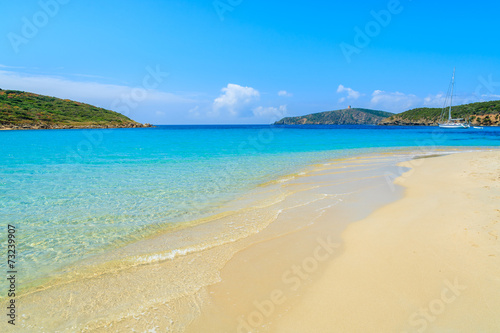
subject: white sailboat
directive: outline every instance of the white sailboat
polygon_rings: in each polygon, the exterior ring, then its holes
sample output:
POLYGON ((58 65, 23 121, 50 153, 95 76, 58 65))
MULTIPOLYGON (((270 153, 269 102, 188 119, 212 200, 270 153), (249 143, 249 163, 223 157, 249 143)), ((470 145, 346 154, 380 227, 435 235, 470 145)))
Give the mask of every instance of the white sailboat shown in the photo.
MULTIPOLYGON (((439 123, 439 127, 441 128, 454 129, 466 129, 471 128, 469 124, 465 122, 461 122, 465 119, 461 118, 452 118, 451 113, 453 97, 454 90, 455 76, 455 68, 454 68, 451 86, 450 105, 449 103, 448 112, 448 118, 446 121, 439 123)), ((446 103, 447 99, 446 97, 445 103, 441 117, 441 119, 442 119, 444 115, 447 108, 446 103)))

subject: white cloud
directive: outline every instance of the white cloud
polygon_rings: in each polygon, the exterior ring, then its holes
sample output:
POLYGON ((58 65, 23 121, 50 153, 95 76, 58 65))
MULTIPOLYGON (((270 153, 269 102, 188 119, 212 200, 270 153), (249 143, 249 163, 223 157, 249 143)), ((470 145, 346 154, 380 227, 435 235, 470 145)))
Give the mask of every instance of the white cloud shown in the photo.
POLYGON ((159 102, 174 103, 190 102, 190 100, 170 93, 163 92, 156 90, 149 90, 145 93, 138 90, 144 90, 140 86, 134 87, 93 82, 87 82, 73 81, 61 77, 25 74, 0 70, 0 81, 3 89, 21 90, 66 99, 70 99, 82 102, 93 103, 109 108, 112 100, 119 98, 125 95, 137 96, 135 104, 132 100, 130 106, 146 100, 159 102))
POLYGON ((260 100, 260 94, 256 89, 249 87, 245 87, 235 84, 228 84, 227 87, 221 89, 222 94, 214 100, 212 116, 217 116, 221 115, 221 112, 226 112, 231 116, 250 116, 252 113, 252 107, 256 101, 260 100))
POLYGON ((481 94, 479 97, 476 93, 472 95, 458 96, 454 96, 453 100, 453 104, 455 105, 460 104, 466 104, 478 102, 483 102, 495 100, 499 100, 500 99, 500 95, 490 94, 481 94))
MULTIPOLYGON (((444 107, 445 105, 449 105, 450 99, 443 93, 439 93, 435 95, 429 95, 423 99, 423 105, 426 107, 430 107, 437 108, 444 107)), ((453 105, 466 104, 480 101, 479 96, 473 95, 461 95, 459 96, 453 96, 453 105)))
MULTIPOLYGON (((435 94, 430 94, 425 97, 418 96, 414 94, 408 94, 397 91, 395 92, 379 90, 374 90, 368 100, 361 98, 364 94, 342 85, 338 85, 337 93, 343 93, 347 95, 339 99, 339 104, 349 100, 359 100, 358 104, 364 104, 369 108, 374 108, 397 113, 406 111, 414 108, 423 107, 441 108, 445 105, 446 95, 442 92, 435 94)), ((480 95, 476 93, 472 94, 464 94, 453 95, 453 105, 457 105, 494 100, 498 100, 500 95, 491 93, 480 95)), ((449 96, 446 104, 446 106, 449 102, 449 96)))
POLYGON ((340 84, 337 89, 337 93, 339 93, 339 94, 347 92, 347 96, 345 96, 339 99, 339 102, 342 103, 347 99, 350 100, 355 100, 362 96, 362 94, 361 93, 350 88, 346 87, 341 84, 340 84))
MULTIPOLYGON (((423 99, 423 106, 428 107, 437 108, 441 108, 445 106, 445 105, 449 105, 450 99, 443 93, 439 93, 435 95, 429 95, 423 99)), ((477 96, 473 95, 463 95, 459 96, 453 96, 453 105, 466 104, 479 101, 481 99, 477 96)))
POLYGON ((402 112, 415 107, 422 103, 422 99, 413 94, 406 94, 399 92, 388 92, 380 90, 376 90, 372 93, 372 97, 370 103, 371 107, 378 108, 389 111, 396 112, 402 112))
POLYGON ((287 105, 282 105, 277 108, 275 107, 266 107, 260 106, 253 109, 253 114, 257 117, 272 117, 277 119, 278 120, 284 117, 287 111, 287 105))
POLYGON ((15 69, 22 69, 26 67, 11 66, 7 66, 7 65, 0 64, 0 68, 4 68, 15 69))
POLYGON ((436 107, 440 106, 442 107, 444 105, 446 97, 443 93, 438 93, 440 94, 433 95, 429 95, 423 99, 423 104, 428 107, 436 107))
POLYGON ((200 107, 198 105, 188 110, 189 115, 193 117, 194 118, 199 118, 201 115, 200 110, 199 112, 200 107))
POLYGON ((293 95, 293 94, 286 91, 286 90, 282 90, 278 92, 278 96, 285 97, 292 97, 293 95))

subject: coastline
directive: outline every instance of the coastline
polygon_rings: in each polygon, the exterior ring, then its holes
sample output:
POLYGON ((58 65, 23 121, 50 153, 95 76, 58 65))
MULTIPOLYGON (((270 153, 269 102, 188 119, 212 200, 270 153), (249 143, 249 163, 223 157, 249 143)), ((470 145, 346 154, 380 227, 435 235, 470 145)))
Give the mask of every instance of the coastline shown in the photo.
POLYGON ((153 125, 146 123, 147 124, 135 123, 129 123, 125 124, 108 124, 102 125, 98 124, 82 125, 44 124, 22 124, 14 125, 10 124, 4 125, 0 125, 0 130, 38 130, 61 129, 103 129, 126 128, 145 128, 154 127, 153 125))
MULTIPOLYGON (((494 332, 500 327, 498 312, 500 305, 500 244, 498 238, 500 231, 500 214, 497 205, 500 192, 498 173, 500 162, 499 151, 466 153, 415 160, 401 164, 412 169, 396 180, 396 184, 405 187, 404 197, 380 208, 368 217, 348 225, 342 235, 342 241, 323 262, 315 254, 318 248, 309 246, 309 255, 301 257, 295 266, 297 277, 304 278, 299 286, 299 297, 292 299, 283 293, 286 270, 281 270, 282 277, 266 297, 248 297, 253 307, 237 319, 237 324, 226 331, 241 332, 415 332, 471 331, 494 332)), ((237 273, 253 263, 255 255, 247 255, 243 261, 227 269, 226 281, 236 280, 242 277, 237 273)), ((193 332, 210 323, 210 316, 225 308, 219 304, 189 332, 193 332)), ((230 289, 235 299, 240 299, 243 292, 226 288, 215 293, 218 302, 228 305, 223 294, 230 289)), ((257 286, 250 284, 248 294, 256 295, 257 286)))
POLYGON ((309 291, 300 304, 277 321, 272 332, 301 332, 306 327, 316 332, 327 332, 332 326, 343 332, 445 332, 496 332, 500 326, 498 311, 500 304, 500 246, 498 238, 500 231, 500 212, 497 205, 500 193, 499 181, 500 153, 496 152, 467 153, 427 159, 398 179, 396 183, 405 186, 405 195, 403 199, 379 209, 367 219, 350 225, 344 233, 345 251, 336 262, 330 263, 323 276, 309 291))
MULTIPOLYGON (((314 205, 336 205, 342 197, 355 189, 352 185, 353 181, 359 181, 359 188, 369 187, 379 167, 389 167, 395 173, 399 172, 394 160, 409 159, 412 155, 405 151, 398 151, 396 157, 391 154, 379 154, 357 155, 311 166, 296 174, 283 177, 259 187, 225 207, 225 212, 206 219, 199 225, 156 235, 107 252, 102 255, 92 257, 66 269, 65 273, 28 291, 17 300, 23 307, 23 315, 19 324, 27 329, 37 330, 41 328, 64 331, 78 330, 84 328, 94 331, 104 330, 109 325, 116 327, 144 327, 155 318, 162 317, 161 325, 179 332, 200 314, 195 310, 196 305, 208 302, 207 287, 220 281, 220 272, 234 254, 267 237, 275 238, 280 236, 261 232, 266 229, 272 231, 277 218, 285 216, 284 211, 309 207, 317 209, 314 205), (319 173, 321 183, 329 179, 331 195, 322 194, 320 185, 308 182, 319 173), (40 308, 40 303, 48 306, 40 308)), ((287 233, 304 228, 312 222, 298 219, 293 223, 287 223, 274 230, 279 233, 287 233)))
POLYGON ((287 315, 300 306, 313 289, 329 271, 331 262, 343 257, 348 248, 342 231, 353 222, 366 218, 379 207, 385 207, 403 196, 402 187, 393 185, 392 180, 415 163, 400 167, 395 163, 420 155, 427 156, 431 154, 391 152, 351 157, 310 167, 294 177, 282 179, 261 188, 255 196, 240 199, 226 215, 219 216, 195 227, 159 235, 112 252, 100 259, 88 263, 89 270, 76 272, 63 283, 56 286, 47 286, 20 299, 27 317, 22 319, 23 327, 34 329, 42 327, 64 331, 81 330, 89 331, 126 330, 132 327, 140 330, 167 327, 173 332, 195 331, 201 327, 206 331, 246 331, 240 319, 256 311, 255 300, 260 305, 271 299, 285 302, 268 316, 258 331, 278 331, 279 317, 287 315), (307 277, 289 273, 286 283, 282 281, 282 273, 304 263, 311 271, 307 277), (290 291, 281 297, 272 291, 290 291), (48 304, 50 309, 40 309, 39 304, 48 304), (312 253, 317 265, 313 270, 314 260, 309 260, 312 253), (200 243, 200 238, 211 242, 200 243))

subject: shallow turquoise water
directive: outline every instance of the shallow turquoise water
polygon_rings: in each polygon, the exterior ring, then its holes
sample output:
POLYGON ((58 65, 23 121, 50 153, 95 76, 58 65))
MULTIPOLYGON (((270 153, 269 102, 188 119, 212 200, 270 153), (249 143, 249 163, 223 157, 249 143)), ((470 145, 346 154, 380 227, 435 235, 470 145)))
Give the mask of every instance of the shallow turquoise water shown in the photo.
POLYGON ((424 147, 430 149, 435 146, 500 146, 500 128, 486 128, 482 130, 441 130, 435 127, 318 126, 293 127, 249 126, 162 126, 148 129, 16 131, 0 131, 0 214, 5 230, 8 223, 18 227, 19 247, 19 271, 25 282, 53 274, 64 267, 86 257, 143 237, 160 228, 173 223, 181 223, 215 211, 220 204, 230 200, 262 183, 296 171, 309 164, 336 157, 398 147, 424 147))

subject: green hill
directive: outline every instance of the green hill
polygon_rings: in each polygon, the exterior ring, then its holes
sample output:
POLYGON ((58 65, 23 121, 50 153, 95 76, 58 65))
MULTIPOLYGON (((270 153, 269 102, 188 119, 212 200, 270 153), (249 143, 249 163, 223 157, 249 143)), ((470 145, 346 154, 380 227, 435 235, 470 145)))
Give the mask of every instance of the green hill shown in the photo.
POLYGON ((374 125, 379 123, 386 118, 393 115, 393 113, 382 111, 359 108, 351 108, 347 109, 333 111, 329 111, 294 117, 286 117, 274 123, 276 125, 324 125, 367 124, 374 125))
POLYGON ((62 99, 26 92, 11 90, 4 90, 0 89, 0 129, 45 129, 68 128, 116 128, 139 127, 148 127, 152 125, 138 123, 119 113, 90 105, 66 99, 62 99))
MULTIPOLYGON (((456 106, 452 107, 452 114, 453 118, 461 118, 468 119, 473 125, 496 126, 500 125, 500 101, 491 101, 487 102, 480 102, 456 106)), ((417 108, 398 114, 394 115, 382 121, 379 125, 437 125, 441 118, 442 108, 417 108)))

